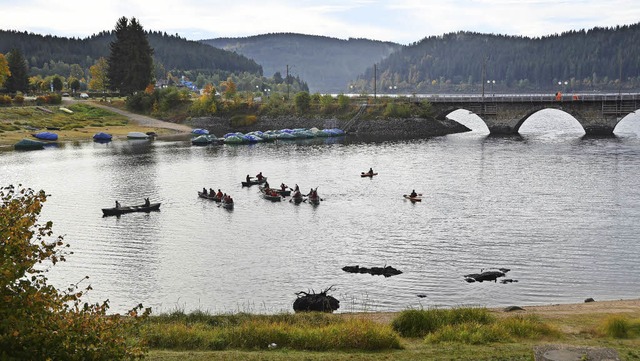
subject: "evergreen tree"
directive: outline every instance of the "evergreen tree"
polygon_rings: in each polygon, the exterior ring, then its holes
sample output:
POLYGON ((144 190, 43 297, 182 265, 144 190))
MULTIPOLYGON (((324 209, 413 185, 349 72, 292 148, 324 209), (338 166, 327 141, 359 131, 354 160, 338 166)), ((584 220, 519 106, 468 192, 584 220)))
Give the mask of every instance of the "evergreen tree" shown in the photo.
POLYGON ((115 34, 116 38, 110 45, 111 52, 108 61, 108 67, 107 76, 109 80, 109 88, 113 90, 118 90, 124 94, 133 94, 134 92, 144 90, 151 83, 153 75, 153 50, 150 46, 145 32, 139 22, 133 17, 130 22, 126 17, 122 17, 118 21, 115 28, 115 34))
POLYGON ((6 88, 9 92, 14 93, 19 91, 24 93, 27 92, 29 84, 27 63, 21 52, 17 49, 14 49, 9 52, 6 59, 9 67, 10 74, 5 83, 6 88))

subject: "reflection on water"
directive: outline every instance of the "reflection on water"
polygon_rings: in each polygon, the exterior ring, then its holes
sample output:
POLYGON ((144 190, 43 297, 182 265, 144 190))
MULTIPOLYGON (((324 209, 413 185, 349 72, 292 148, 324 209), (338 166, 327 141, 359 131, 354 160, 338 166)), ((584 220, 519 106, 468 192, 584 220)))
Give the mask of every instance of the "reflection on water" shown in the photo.
MULTIPOLYGON (((362 142, 339 138, 236 146, 192 147, 188 140, 65 144, 55 150, 1 153, 0 178, 3 184, 21 184, 51 193, 40 220, 54 220, 54 231, 71 243, 74 254, 50 273, 51 280, 63 286, 89 275, 93 289, 90 301, 110 300, 114 313, 125 310, 141 302, 159 311, 203 309, 215 312, 246 311, 271 313, 291 310, 296 291, 321 290, 333 285, 343 311, 376 311, 466 304, 499 305, 580 302, 586 298, 609 299, 637 297, 640 287, 634 280, 640 270, 637 260, 640 207, 640 189, 636 186, 640 170, 640 118, 630 115, 616 129, 616 138, 587 139, 573 118, 554 112, 539 112, 526 121, 519 136, 495 137, 482 130, 414 141, 362 142), (263 200, 256 187, 240 187, 244 177, 262 171, 272 184, 299 185, 303 191, 316 187, 324 201, 318 206, 263 200), (139 204, 147 197, 162 204, 160 211, 102 218, 101 208, 111 207, 116 199, 123 205, 139 204), (509 276, 519 283, 465 283, 463 275, 494 267, 510 268, 509 276), (236 207, 231 213, 210 201, 196 197, 202 187, 219 189, 235 197, 236 207), (393 266, 404 273, 389 278, 343 272, 342 267, 352 265, 367 267, 393 266), (413 189, 425 196, 421 203, 411 203, 401 197, 413 189), (371 167, 380 174, 372 179, 358 176, 371 167)), ((474 121, 473 115, 459 111, 449 116, 462 122, 474 121)))

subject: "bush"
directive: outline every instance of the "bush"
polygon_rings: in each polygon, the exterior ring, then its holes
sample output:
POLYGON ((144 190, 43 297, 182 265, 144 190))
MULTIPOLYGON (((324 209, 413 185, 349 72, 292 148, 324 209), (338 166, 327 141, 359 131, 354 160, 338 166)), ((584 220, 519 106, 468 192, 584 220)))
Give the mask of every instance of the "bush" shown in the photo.
POLYGON ((14 104, 21 105, 23 105, 25 100, 24 96, 21 94, 16 94, 16 95, 13 100, 14 104))
POLYGON ((609 337, 622 339, 636 337, 640 336, 640 320, 636 320, 634 321, 622 316, 614 315, 608 317, 603 323, 600 328, 605 335, 609 337))
POLYGON ((231 117, 230 122, 230 126, 233 127, 239 127, 252 125, 256 123, 258 118, 254 115, 235 115, 231 117))
POLYGON ((10 96, 6 95, 0 95, 0 105, 10 105, 12 101, 10 96))
POLYGON ((405 337, 422 337, 447 325, 458 324, 470 322, 474 322, 484 324, 492 322, 494 318, 487 309, 481 308, 457 308, 453 309, 408 310, 401 312, 399 316, 394 319, 392 323, 392 328, 405 337))
POLYGON ((295 95, 294 102, 296 110, 299 114, 306 112, 310 109, 311 99, 311 98, 308 92, 300 92, 295 95))
POLYGON ((40 263, 55 265, 70 255, 62 236, 52 239, 52 222, 41 224, 36 222, 47 197, 44 191, 36 192, 30 189, 10 186, 0 189, 0 270, 0 355, 1 360, 103 360, 136 359, 145 355, 140 340, 131 336, 142 320, 138 316, 141 305, 131 310, 127 317, 116 315, 107 315, 108 301, 98 304, 82 303, 81 298, 86 290, 81 290, 77 284, 61 291, 47 284, 46 271, 40 263))

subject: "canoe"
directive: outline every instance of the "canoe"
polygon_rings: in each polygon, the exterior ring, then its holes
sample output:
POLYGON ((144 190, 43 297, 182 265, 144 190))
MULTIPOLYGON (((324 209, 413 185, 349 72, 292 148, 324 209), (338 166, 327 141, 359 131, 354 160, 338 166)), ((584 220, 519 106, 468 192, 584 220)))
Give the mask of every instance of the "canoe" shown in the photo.
POLYGON ((243 187, 245 186, 249 186, 261 184, 265 183, 267 179, 267 177, 264 177, 260 180, 250 180, 249 182, 243 181, 241 182, 243 187))
POLYGON ((33 135, 34 137, 38 139, 51 141, 55 141, 58 139, 58 135, 56 133, 48 132, 42 132, 34 134, 33 135))
POLYGON ((403 195, 404 198, 409 200, 413 202, 420 202, 422 201, 422 197, 418 196, 414 197, 410 197, 409 195, 403 195))
POLYGON ((282 196, 282 197, 286 197, 291 195, 291 190, 286 190, 276 189, 276 192, 282 196))
POLYGON ((211 196, 200 191, 198 191, 198 196, 201 198, 212 200, 216 202, 220 202, 221 200, 221 199, 215 196, 211 196))
POLYGON ((148 206, 141 204, 143 205, 128 206, 116 208, 102 208, 103 216, 121 215, 125 213, 140 212, 145 212, 158 211, 160 207, 161 203, 152 203, 148 206))
POLYGON ((95 134, 94 133, 93 140, 99 142, 107 142, 112 140, 112 135, 103 132, 99 132, 95 134))
POLYGON ((141 132, 130 132, 127 134, 127 138, 130 139, 149 139, 150 136, 148 134, 141 132))
POLYGON ((280 202, 282 199, 283 198, 279 195, 274 196, 269 194, 264 193, 262 194, 263 198, 264 198, 273 202, 280 202))
MULTIPOLYGON (((286 197, 291 195, 291 190, 281 190, 283 189, 269 188, 274 191, 278 194, 283 197, 286 197)), ((259 188, 262 193, 265 193, 265 188, 261 186, 259 188)))
POLYGON ((372 177, 376 175, 378 175, 378 173, 377 172, 373 173, 369 173, 361 172, 361 177, 372 177))
POLYGON ((215 137, 208 135, 199 135, 191 140, 192 145, 203 146, 211 144, 215 141, 215 137))
POLYGON ((25 138, 15 144, 14 147, 17 150, 39 150, 44 149, 44 147, 47 143, 40 141, 25 138))

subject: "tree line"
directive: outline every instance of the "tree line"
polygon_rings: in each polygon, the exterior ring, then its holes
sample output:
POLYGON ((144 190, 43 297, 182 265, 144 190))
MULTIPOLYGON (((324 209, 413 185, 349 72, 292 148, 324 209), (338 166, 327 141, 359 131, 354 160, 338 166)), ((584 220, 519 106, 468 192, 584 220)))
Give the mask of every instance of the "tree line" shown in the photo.
POLYGON ((479 92, 483 84, 498 91, 592 91, 633 90, 640 86, 640 24, 575 31, 535 38, 467 32, 458 32, 424 38, 420 41, 402 48, 377 64, 375 70, 372 64, 363 74, 353 81, 353 85, 361 92, 372 92, 374 77, 377 81, 377 91, 386 92, 390 89, 400 92, 479 92))

